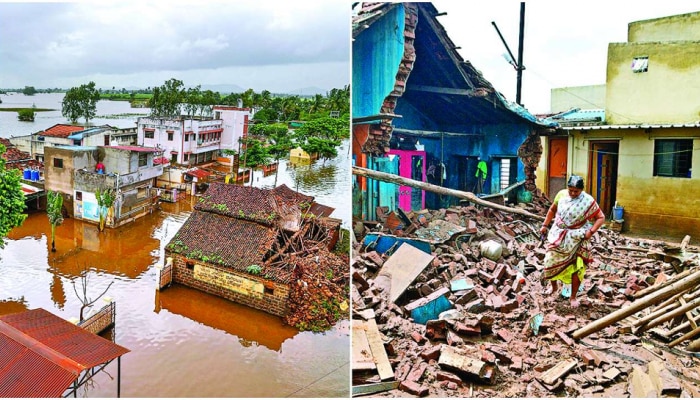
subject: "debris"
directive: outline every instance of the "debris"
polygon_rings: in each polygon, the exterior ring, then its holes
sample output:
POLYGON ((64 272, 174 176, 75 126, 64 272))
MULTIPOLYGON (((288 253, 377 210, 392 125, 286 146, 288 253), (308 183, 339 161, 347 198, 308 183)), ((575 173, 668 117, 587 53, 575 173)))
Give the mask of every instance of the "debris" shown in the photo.
POLYGON ((545 372, 538 378, 543 385, 552 386, 579 363, 575 360, 571 359, 569 360, 563 360, 545 372))
POLYGON ((479 360, 467 357, 462 350, 449 346, 443 345, 438 363, 442 367, 456 372, 459 374, 463 374, 469 379, 475 379, 489 384, 493 384, 495 377, 495 368, 479 360))
POLYGON ((420 324, 424 324, 429 320, 437 319, 440 313, 449 309, 453 306, 445 296, 449 292, 449 288, 442 288, 423 298, 417 300, 405 306, 406 313, 411 316, 416 323, 420 324))
POLYGON ((403 242, 398 249, 384 264, 379 273, 380 276, 384 276, 390 278, 390 289, 389 300, 394 303, 403 294, 406 289, 426 267, 430 264, 434 257, 421 251, 409 244, 403 242))

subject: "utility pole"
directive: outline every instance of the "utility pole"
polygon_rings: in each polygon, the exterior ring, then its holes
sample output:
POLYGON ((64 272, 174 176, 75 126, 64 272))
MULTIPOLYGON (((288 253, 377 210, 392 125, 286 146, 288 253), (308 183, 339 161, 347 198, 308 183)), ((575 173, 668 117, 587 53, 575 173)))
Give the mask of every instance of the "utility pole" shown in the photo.
POLYGON ((522 106, 521 98, 522 82, 522 71, 526 69, 523 65, 524 30, 525 18, 525 2, 520 2, 520 14, 519 45, 517 63, 508 45, 494 21, 492 21, 492 24, 496 30, 510 57, 508 61, 516 70, 517 74, 516 89, 516 103, 522 106))

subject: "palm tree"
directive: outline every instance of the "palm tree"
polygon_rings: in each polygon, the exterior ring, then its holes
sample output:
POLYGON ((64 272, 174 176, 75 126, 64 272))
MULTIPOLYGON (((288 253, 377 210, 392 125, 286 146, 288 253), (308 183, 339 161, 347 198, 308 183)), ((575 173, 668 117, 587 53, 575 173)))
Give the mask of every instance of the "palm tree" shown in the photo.
POLYGON ((51 251, 54 252, 56 251, 55 242, 55 231, 56 227, 61 225, 63 221, 62 207, 63 205, 63 197, 59 192, 49 191, 47 194, 47 212, 49 221, 51 225, 51 251))
POLYGON ((110 188, 105 189, 97 189, 95 194, 99 209, 99 230, 103 232, 106 219, 106 217, 110 210, 116 198, 114 190, 110 188))

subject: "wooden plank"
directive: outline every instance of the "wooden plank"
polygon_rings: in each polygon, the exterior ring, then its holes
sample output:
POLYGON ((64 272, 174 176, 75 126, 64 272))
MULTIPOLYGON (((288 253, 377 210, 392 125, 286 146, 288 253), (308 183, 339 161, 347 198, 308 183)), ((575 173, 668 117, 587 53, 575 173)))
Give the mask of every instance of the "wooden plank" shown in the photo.
POLYGON ((372 352, 366 334, 367 322, 353 319, 352 324, 352 370, 372 370, 376 369, 376 365, 372 356, 372 352))
POLYGON ((434 256, 425 253, 407 243, 403 243, 389 259, 384 263, 378 275, 390 278, 390 301, 395 302, 404 293, 407 288, 432 261, 434 256))
POLYGON ((656 389, 656 393, 657 397, 669 397, 667 396, 678 397, 681 395, 682 389, 680 382, 660 361, 655 360, 649 363, 649 373, 650 379, 656 389))
MULTIPOLYGON (((688 321, 693 329, 697 329, 697 325, 690 310, 685 313, 685 314, 688 320, 688 321)), ((680 304, 684 306, 687 304, 684 298, 682 296, 679 300, 680 304)))
POLYGON ((464 352, 452 346, 442 345, 438 363, 439 366, 445 369, 455 371, 459 373, 467 375, 469 377, 485 381, 492 384, 495 378, 492 372, 483 361, 468 357, 464 352))
POLYGON ((556 365, 545 372, 539 377, 540 381, 547 385, 553 385, 557 380, 561 378, 578 364, 577 360, 571 359, 567 360, 563 360, 556 365))
POLYGON ((387 391, 397 389, 400 383, 396 381, 391 381, 389 382, 384 382, 353 386, 352 389, 352 397, 356 396, 367 395, 387 391))
POLYGON ((634 366, 629 378, 629 389, 628 389, 631 398, 656 398, 657 396, 656 390, 648 374, 646 374, 639 366, 634 366))
POLYGON ((366 334, 370 349, 381 380, 384 381, 394 378, 394 373, 389 360, 375 320, 373 319, 366 322, 366 334))

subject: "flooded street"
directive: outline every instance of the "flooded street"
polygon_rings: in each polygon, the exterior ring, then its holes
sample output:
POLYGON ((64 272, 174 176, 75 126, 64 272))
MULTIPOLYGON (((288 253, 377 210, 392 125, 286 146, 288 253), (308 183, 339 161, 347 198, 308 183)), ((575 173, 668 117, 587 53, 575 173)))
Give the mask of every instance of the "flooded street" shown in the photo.
MULTIPOLYGON (((88 270, 87 297, 94 298, 112 283, 106 295, 116 301, 116 343, 132 351, 121 358, 121 395, 125 397, 349 397, 349 321, 342 321, 331 330, 321 334, 302 332, 283 324, 280 318, 178 285, 160 292, 156 291, 157 264, 162 263, 163 247, 175 234, 190 213, 193 202, 189 197, 177 203, 162 203, 162 209, 123 227, 99 233, 95 225, 67 218, 56 230, 56 253, 49 252, 51 229, 45 212, 32 213, 23 224, 10 233, 4 249, 0 251, 0 315, 41 307, 65 319, 78 318, 81 304, 75 292, 82 292, 79 276, 83 270, 88 270)), ((117 364, 113 362, 89 384, 78 392, 81 397, 116 397, 117 364)), ((99 308, 105 303, 100 299, 93 308, 99 308)))

